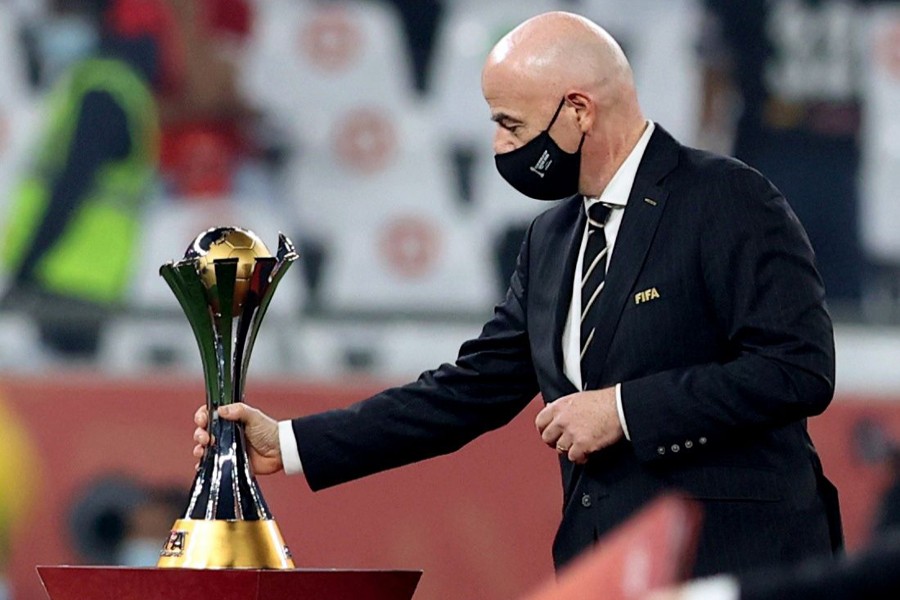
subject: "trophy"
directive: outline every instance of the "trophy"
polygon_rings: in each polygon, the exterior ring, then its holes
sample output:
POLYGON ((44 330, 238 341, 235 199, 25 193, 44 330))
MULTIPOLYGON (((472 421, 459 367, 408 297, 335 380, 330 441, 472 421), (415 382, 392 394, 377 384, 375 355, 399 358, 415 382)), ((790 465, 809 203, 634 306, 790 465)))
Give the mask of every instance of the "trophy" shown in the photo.
POLYGON ((182 260, 161 265, 160 273, 173 291, 189 321, 200 350, 204 376, 211 442, 199 463, 184 516, 176 521, 161 552, 157 567, 290 569, 294 567, 290 552, 263 498, 249 463, 242 425, 219 418, 216 410, 219 406, 242 401, 249 360, 261 322, 277 285, 297 255, 291 242, 280 233, 277 252, 273 257, 262 241, 251 231, 234 227, 217 227, 200 234, 188 248, 182 260))

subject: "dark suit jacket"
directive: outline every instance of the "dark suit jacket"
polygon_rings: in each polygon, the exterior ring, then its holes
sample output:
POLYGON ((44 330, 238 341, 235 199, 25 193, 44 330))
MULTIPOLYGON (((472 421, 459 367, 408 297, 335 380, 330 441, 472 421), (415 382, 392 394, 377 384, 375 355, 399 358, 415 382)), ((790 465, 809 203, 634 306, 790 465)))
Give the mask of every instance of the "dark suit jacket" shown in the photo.
MULTIPOLYGON (((830 552, 837 518, 836 497, 823 477, 804 419, 825 409, 833 395, 833 336, 822 285, 806 235, 781 195, 762 175, 739 162, 683 147, 657 126, 642 160, 619 231, 599 307, 601 328, 590 350, 589 389, 622 384, 623 408, 631 437, 593 455, 584 467, 561 460, 564 490, 563 519, 553 548, 556 565, 563 564, 663 489, 678 488, 703 501, 706 517, 695 574, 730 571, 830 552)), ((351 407, 292 421, 308 482, 314 490, 458 449, 476 436, 507 423, 540 391, 547 403, 576 391, 563 373, 561 337, 569 305, 576 257, 584 224, 581 196, 563 201, 534 220, 524 240, 509 290, 478 338, 464 343, 456 362, 422 374, 416 382, 384 392, 351 407)))

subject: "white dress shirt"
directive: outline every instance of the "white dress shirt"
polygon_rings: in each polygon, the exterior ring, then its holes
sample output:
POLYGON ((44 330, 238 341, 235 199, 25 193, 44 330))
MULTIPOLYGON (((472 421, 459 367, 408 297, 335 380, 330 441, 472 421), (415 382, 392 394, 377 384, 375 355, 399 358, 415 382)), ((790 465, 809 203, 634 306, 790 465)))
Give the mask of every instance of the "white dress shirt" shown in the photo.
POLYGON ((290 420, 278 421, 279 444, 285 473, 289 475, 299 474, 303 472, 298 446, 292 427, 290 420))
MULTIPOLYGON (((609 204, 615 207, 611 212, 604 229, 608 249, 607 268, 612 259, 615 241, 624 211, 638 168, 655 126, 652 121, 647 121, 647 125, 641 137, 629 155, 617 171, 599 198, 585 198, 585 206, 598 202, 609 204)), ((564 373, 578 390, 582 389, 582 380, 580 362, 580 331, 581 293, 580 284, 584 250, 587 242, 587 225, 585 225, 573 282, 572 302, 563 334, 562 342, 564 361, 564 373)), ((279 442, 285 473, 290 475, 302 473, 303 470, 296 439, 290 421, 286 420, 278 423, 279 442)), ((616 385, 617 412, 627 439, 629 437, 621 401, 620 385, 616 385)))
MULTIPOLYGON (((609 183, 599 197, 584 197, 585 208, 599 202, 612 207, 604 229, 608 251, 606 264, 607 270, 613 259, 615 243, 626 205, 641 161, 655 127, 653 121, 648 121, 644 132, 631 152, 613 176, 609 183)), ((581 335, 581 286, 583 259, 588 237, 588 228, 585 224, 572 285, 571 302, 562 338, 562 346, 564 362, 564 373, 577 390, 583 390, 580 355, 581 335)), ((621 384, 616 384, 617 411, 626 439, 630 439, 621 400, 621 384)))

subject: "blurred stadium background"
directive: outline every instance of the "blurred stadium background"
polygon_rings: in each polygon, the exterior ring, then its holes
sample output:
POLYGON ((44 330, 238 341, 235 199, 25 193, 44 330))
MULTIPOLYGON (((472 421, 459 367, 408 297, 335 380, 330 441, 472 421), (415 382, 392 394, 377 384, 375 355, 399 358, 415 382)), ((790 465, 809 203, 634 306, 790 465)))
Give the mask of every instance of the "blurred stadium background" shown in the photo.
MULTIPOLYGON (((190 416, 203 399, 199 356, 187 322, 157 268, 180 255, 197 233, 217 225, 243 225, 273 245, 280 230, 296 242, 302 259, 281 285, 260 333, 250 369, 247 399, 281 418, 351 402, 454 357, 460 342, 477 334, 504 290, 524 226, 547 205, 517 195, 494 172, 488 109, 480 95, 480 66, 491 45, 518 22, 547 9, 573 10, 596 20, 620 40, 634 67, 645 113, 687 143, 731 153, 735 134, 732 115, 747 107, 729 92, 710 101, 719 66, 715 27, 702 0, 0 0, 0 229, 10 231, 21 210, 21 182, 33 176, 47 147, 53 91, 113 28, 117 36, 150 36, 162 84, 153 88, 159 119, 159 155, 148 191, 140 196, 134 237, 127 240, 127 280, 118 295, 86 308, 65 295, 21 290, 21 265, 6 265, 0 326, 0 600, 43 599, 34 564, 151 564, 182 504, 192 476, 190 416)), ((859 287, 833 295, 838 364, 836 400, 826 414, 809 422, 827 471, 841 491, 848 545, 857 549, 876 527, 897 468, 900 427, 900 149, 900 7, 895 2, 782 0, 779 33, 815 64, 832 61, 835 97, 815 100, 855 109, 851 156, 819 156, 795 147, 798 179, 782 186, 819 189, 841 170, 856 190, 851 221, 807 223, 830 236, 813 237, 826 271, 836 248, 853 248, 859 287)), ((453 455, 313 495, 301 479, 264 478, 263 490, 300 567, 423 568, 417 599, 515 598, 551 574, 550 545, 561 506, 556 461, 532 432, 535 403, 508 427, 453 455)), ((77 204, 46 215, 40 233, 67 227, 77 204)), ((827 193, 811 216, 833 214, 827 193)), ((86 244, 103 251, 109 241, 101 233, 86 244)), ((837 110, 824 128, 846 124, 837 110)))

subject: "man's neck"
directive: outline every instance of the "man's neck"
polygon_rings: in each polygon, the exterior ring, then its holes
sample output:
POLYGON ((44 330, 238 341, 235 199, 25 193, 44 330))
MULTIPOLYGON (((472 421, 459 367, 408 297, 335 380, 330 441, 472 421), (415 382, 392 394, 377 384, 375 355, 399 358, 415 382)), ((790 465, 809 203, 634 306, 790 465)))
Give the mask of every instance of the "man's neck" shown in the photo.
POLYGON ((642 117, 639 123, 623 131, 620 137, 613 139, 605 155, 594 161, 603 166, 595 171, 599 174, 591 183, 589 190, 582 193, 587 197, 600 197, 612 179, 635 147, 648 126, 648 121, 642 117))

